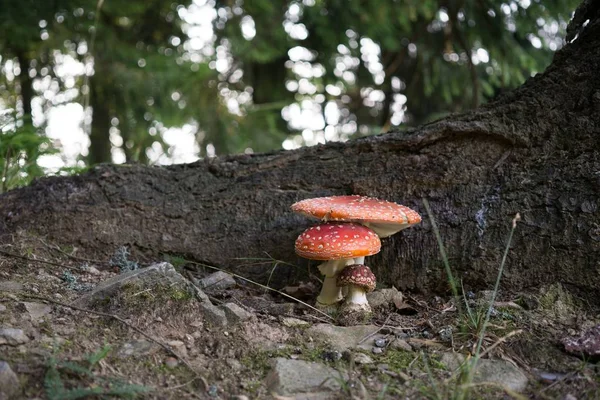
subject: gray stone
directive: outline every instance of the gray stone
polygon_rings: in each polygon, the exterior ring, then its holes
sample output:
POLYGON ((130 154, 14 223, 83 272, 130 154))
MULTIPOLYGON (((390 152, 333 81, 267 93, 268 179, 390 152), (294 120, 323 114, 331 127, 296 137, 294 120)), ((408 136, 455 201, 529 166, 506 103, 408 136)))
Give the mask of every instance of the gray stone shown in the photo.
POLYGON ((203 278, 198 281, 198 285, 201 289, 205 289, 209 291, 215 291, 228 289, 236 286, 236 282, 234 278, 229 274, 223 271, 218 271, 203 278))
POLYGON ((6 311, 7 307, 1 304, 0 305, 0 312, 6 311))
POLYGON ((14 346, 22 344, 29 342, 29 338, 24 334, 23 330, 19 329, 9 328, 0 328, 0 345, 6 344, 14 346))
POLYGON ((23 291, 25 287, 21 283, 13 281, 1 281, 0 284, 0 292, 10 292, 14 293, 23 291))
POLYGON ((238 305, 234 303, 229 302, 222 305, 221 307, 225 313, 227 320, 232 324, 248 320, 255 315, 247 311, 238 305))
MULTIPOLYGON (((473 383, 479 383, 488 382, 493 383, 517 392, 524 391, 528 383, 528 378, 526 374, 512 364, 504 360, 486 359, 479 359, 473 377, 473 383)), ((454 370, 458 369, 465 359, 463 355, 456 353, 444 353, 441 358, 441 362, 446 365, 449 369, 454 370)))
POLYGON ((13 372, 8 363, 4 361, 0 361, 0 400, 7 400, 16 395, 19 391, 19 381, 17 375, 13 372))
POLYGON ((88 306, 97 301, 110 297, 121 289, 125 285, 134 283, 144 286, 152 286, 158 284, 165 287, 172 286, 179 286, 186 289, 190 287, 189 282, 181 275, 176 271, 172 265, 166 262, 161 262, 148 267, 122 273, 111 278, 101 283, 89 292, 75 300, 73 304, 77 306, 84 307, 88 306))
POLYGON ((394 305, 394 299, 402 300, 402 293, 395 288, 386 288, 384 289, 378 290, 371 292, 367 294, 367 299, 372 308, 377 308, 390 305, 394 305))
POLYGON ((580 334, 582 335, 578 337, 569 337, 562 340, 564 346, 566 351, 574 355, 581 357, 589 357, 594 359, 600 356, 600 324, 580 334))
POLYGON ((282 324, 283 325, 287 327, 303 327, 308 326, 311 324, 308 322, 297 318, 291 317, 281 317, 280 320, 282 324))
POLYGON ((406 351, 413 351, 413 349, 411 345, 406 341, 402 339, 396 338, 389 344, 389 348, 401 350, 406 351))
POLYGON ((52 312, 52 306, 46 304, 33 302, 23 302, 23 303, 32 320, 36 321, 52 312))
POLYGON ((372 358, 369 356, 363 353, 355 353, 353 357, 355 363, 358 364, 371 364, 374 362, 372 358))
POLYGON ((374 341, 380 337, 376 335, 370 337, 359 344, 363 339, 377 331, 379 328, 373 325, 362 325, 343 327, 323 323, 316 324, 307 329, 306 333, 316 341, 329 344, 334 349, 342 352, 349 349, 358 348, 370 351, 374 341))
POLYGON ((268 391, 283 396, 288 396, 293 395, 297 399, 300 394, 307 396, 301 398, 317 398, 318 395, 312 396, 316 393, 321 395, 325 392, 335 392, 341 390, 341 383, 348 380, 348 376, 346 372, 342 372, 327 366, 317 363, 298 360, 291 360, 283 358, 278 358, 273 361, 273 367, 266 379, 268 391))
POLYGON ((228 320, 224 310, 210 303, 200 303, 200 308, 202 309, 204 318, 208 323, 214 326, 221 327, 226 327, 228 324, 228 320))
POLYGON ((159 349, 159 346, 155 343, 145 340, 135 340, 124 343, 117 352, 117 357, 122 358, 135 357, 147 355, 156 353, 159 349))

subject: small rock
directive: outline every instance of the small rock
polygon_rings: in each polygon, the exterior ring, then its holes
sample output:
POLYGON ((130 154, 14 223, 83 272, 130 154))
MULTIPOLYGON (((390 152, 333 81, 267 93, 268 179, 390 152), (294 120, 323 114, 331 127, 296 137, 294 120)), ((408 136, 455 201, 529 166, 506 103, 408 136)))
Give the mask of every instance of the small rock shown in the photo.
POLYGON ((6 344, 14 346, 22 344, 29 342, 29 338, 24 334, 23 330, 19 329, 7 328, 0 328, 0 345, 6 344))
POLYGON ((120 358, 134 357, 147 355, 155 353, 159 350, 159 346, 151 341, 143 340, 133 340, 125 343, 121 346, 117 352, 116 356, 120 358))
POLYGON ((169 368, 175 368, 179 363, 179 361, 174 357, 167 357, 165 361, 165 365, 169 368))
POLYGON ((24 305, 32 320, 36 321, 48 314, 52 312, 52 306, 43 303, 29 302, 23 302, 24 305))
POLYGON ((25 287, 21 283, 13 281, 3 281, 1 282, 0 283, 0 292, 10 292, 14 293, 23 291, 25 287))
POLYGON ((340 381, 346 381, 348 377, 347 373, 329 367, 318 363, 313 363, 300 360, 291 360, 283 358, 278 358, 273 361, 273 366, 271 371, 266 378, 267 387, 269 392, 273 392, 281 396, 293 396, 297 394, 311 394, 302 398, 319 398, 318 392, 338 392, 341 388, 340 381))
MULTIPOLYGON (((473 383, 478 383, 489 382, 494 383, 512 390, 518 392, 524 391, 528 383, 528 379, 526 374, 512 364, 504 360, 486 359, 480 359, 477 363, 476 369, 473 378, 473 383)), ((440 361, 450 369, 455 370, 464 362, 465 358, 463 355, 456 353, 444 353, 440 361)))
POLYGON ((375 346, 377 347, 384 348, 386 345, 386 340, 382 338, 379 338, 374 341, 375 346))
POLYGON ((317 341, 324 343, 328 343, 332 348, 342 352, 352 348, 358 348, 369 351, 373 343, 372 339, 368 340, 364 340, 367 336, 371 335, 379 329, 376 325, 360 325, 344 327, 322 323, 311 326, 305 333, 317 341))
POLYGON ((238 305, 234 303, 229 302, 222 305, 221 307, 225 313, 228 321, 233 324, 251 319, 254 315, 244 309, 238 305))
POLYGON ((19 391, 19 380, 16 374, 12 370, 7 362, 3 361, 0 361, 0 400, 9 399, 16 395, 19 391))
POLYGON ((373 309, 390 305, 394 305, 394 299, 402 298, 402 293, 395 288, 386 288, 384 289, 378 290, 371 292, 367 294, 367 299, 369 303, 373 309))
POLYGON ((335 350, 333 351, 324 351, 322 354, 322 358, 326 361, 333 362, 341 360, 343 356, 341 352, 335 350))
POLYGON ((293 303, 272 303, 267 307, 265 311, 269 314, 275 316, 294 314, 295 304, 293 303))
POLYGON ((168 345, 175 348, 184 346, 186 344, 182 341, 178 340, 174 340, 167 342, 168 345))
POLYGON ((354 356, 354 362, 357 364, 371 364, 374 362, 372 358, 369 356, 363 353, 356 353, 354 356))
POLYGON ((98 269, 92 266, 90 266, 87 270, 87 272, 93 275, 100 275, 101 273, 98 269))
POLYGON ((1 304, 0 305, 0 312, 2 312, 6 311, 7 307, 1 304))
POLYGON ((205 289, 209 291, 217 291, 222 290, 229 289, 236 286, 236 282, 234 278, 229 274, 223 271, 217 271, 199 280, 198 281, 198 285, 201 289, 205 289))
POLYGON ((235 395, 231 397, 231 400, 250 400, 247 396, 243 395, 235 395))
POLYGON ((122 273, 102 282, 92 290, 74 301, 73 304, 80 307, 89 307, 97 301, 101 301, 112 296, 119 291, 122 287, 133 283, 143 287, 153 287, 158 284, 167 287, 177 288, 183 290, 188 290, 190 287, 189 281, 176 271, 172 265, 166 262, 160 262, 145 268, 142 268, 122 273))
POLYGON ((291 317, 281 317, 280 320, 282 324, 283 325, 287 327, 301 327, 308 326, 311 324, 308 322, 297 318, 291 317))
POLYGON ((562 340, 562 344, 564 345, 567 352, 580 357, 586 357, 594 359, 600 357, 600 325, 598 325, 586 331, 578 337, 569 337, 562 340))
POLYGON ((225 327, 228 323, 227 317, 224 311, 220 308, 210 303, 203 302, 199 304, 203 312, 204 319, 210 324, 214 326, 225 327))
POLYGON ((383 349, 379 347, 373 347, 372 349, 372 353, 375 354, 381 354, 383 353, 383 349))
POLYGON ((438 332, 441 340, 445 342, 451 342, 453 337, 452 332, 453 331, 451 326, 448 326, 443 328, 438 332))
POLYGON ((215 385, 210 385, 207 392, 209 396, 213 397, 217 397, 218 395, 218 387, 215 385))
POLYGON ((397 338, 391 342, 389 346, 390 348, 395 349, 406 351, 413 351, 412 347, 409 343, 404 340, 397 338))

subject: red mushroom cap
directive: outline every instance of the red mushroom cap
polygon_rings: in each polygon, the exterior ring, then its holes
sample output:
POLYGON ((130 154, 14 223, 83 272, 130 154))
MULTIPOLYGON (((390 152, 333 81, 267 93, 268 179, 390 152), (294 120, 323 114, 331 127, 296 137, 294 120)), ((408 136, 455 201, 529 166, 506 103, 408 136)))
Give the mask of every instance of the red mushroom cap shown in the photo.
POLYGON ((356 195, 350 195, 348 196, 335 196, 316 198, 303 200, 295 203, 291 206, 292 210, 309 216, 320 218, 325 218, 330 221, 363 221, 377 223, 394 223, 406 225, 413 225, 421 222, 421 216, 415 211, 408 207, 391 202, 375 198, 356 195))
POLYGON ((362 225, 351 223, 326 223, 306 229, 297 239, 295 243, 295 250, 298 255, 305 258, 316 260, 330 260, 368 256, 378 253, 381 247, 381 243, 379 238, 373 230, 362 225))
POLYGON ((337 277, 337 286, 341 287, 351 285, 359 286, 365 289, 366 292, 370 292, 374 290, 376 286, 376 278, 368 266, 360 264, 355 264, 346 267, 337 277))

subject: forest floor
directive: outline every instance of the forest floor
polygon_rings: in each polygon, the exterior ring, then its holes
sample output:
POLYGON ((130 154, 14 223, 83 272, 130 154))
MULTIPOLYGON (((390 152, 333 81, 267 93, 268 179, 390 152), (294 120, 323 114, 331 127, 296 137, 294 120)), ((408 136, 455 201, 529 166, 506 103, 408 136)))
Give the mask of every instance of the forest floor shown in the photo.
MULTIPOLYGON (((178 399, 423 399, 457 399, 464 381, 457 362, 475 349, 491 292, 466 293, 464 298, 473 310, 471 318, 447 297, 412 295, 391 289, 379 289, 369 296, 375 308, 372 317, 354 326, 339 326, 332 319, 284 295, 229 276, 202 290, 188 290, 215 271, 193 270, 180 259, 169 259, 174 266, 163 264, 158 275, 142 274, 143 267, 165 260, 145 260, 137 272, 123 273, 118 267, 135 265, 122 252, 120 259, 95 259, 73 248, 60 248, 39 238, 18 238, 0 247, 0 347, 0 398, 29 399, 121 398, 178 399), (128 274, 137 276, 123 283, 97 292, 99 284, 117 281, 128 274)), ((600 399, 600 365, 567 354, 559 341, 600 323, 600 312, 558 284, 526 293, 501 292, 495 302, 482 347, 483 354, 466 398, 600 399)), ((281 290, 311 304, 318 290, 318 282, 306 282, 281 290)))

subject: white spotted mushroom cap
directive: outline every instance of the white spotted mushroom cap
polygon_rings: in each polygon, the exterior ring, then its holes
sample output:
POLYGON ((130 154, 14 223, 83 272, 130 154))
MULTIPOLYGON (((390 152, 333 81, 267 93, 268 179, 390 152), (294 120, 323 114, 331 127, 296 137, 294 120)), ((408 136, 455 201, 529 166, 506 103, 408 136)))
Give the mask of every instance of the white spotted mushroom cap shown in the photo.
POLYGON ((351 285, 359 286, 365 289, 366 292, 370 292, 374 290, 376 286, 376 278, 368 266, 360 264, 355 264, 346 267, 337 277, 337 286, 340 287, 351 285))
POLYGON ((335 196, 307 199, 294 203, 291 207, 293 211, 306 215, 329 221, 360 221, 376 223, 391 223, 403 225, 413 225, 421 222, 421 216, 415 211, 408 207, 391 202, 375 198, 356 195, 350 195, 346 196, 335 196))
POLYGON ((381 242, 379 238, 373 230, 362 225, 351 223, 326 223, 306 229, 297 239, 295 243, 295 248, 296 254, 307 259, 320 260, 331 260, 369 256, 378 253, 381 247, 381 242))

